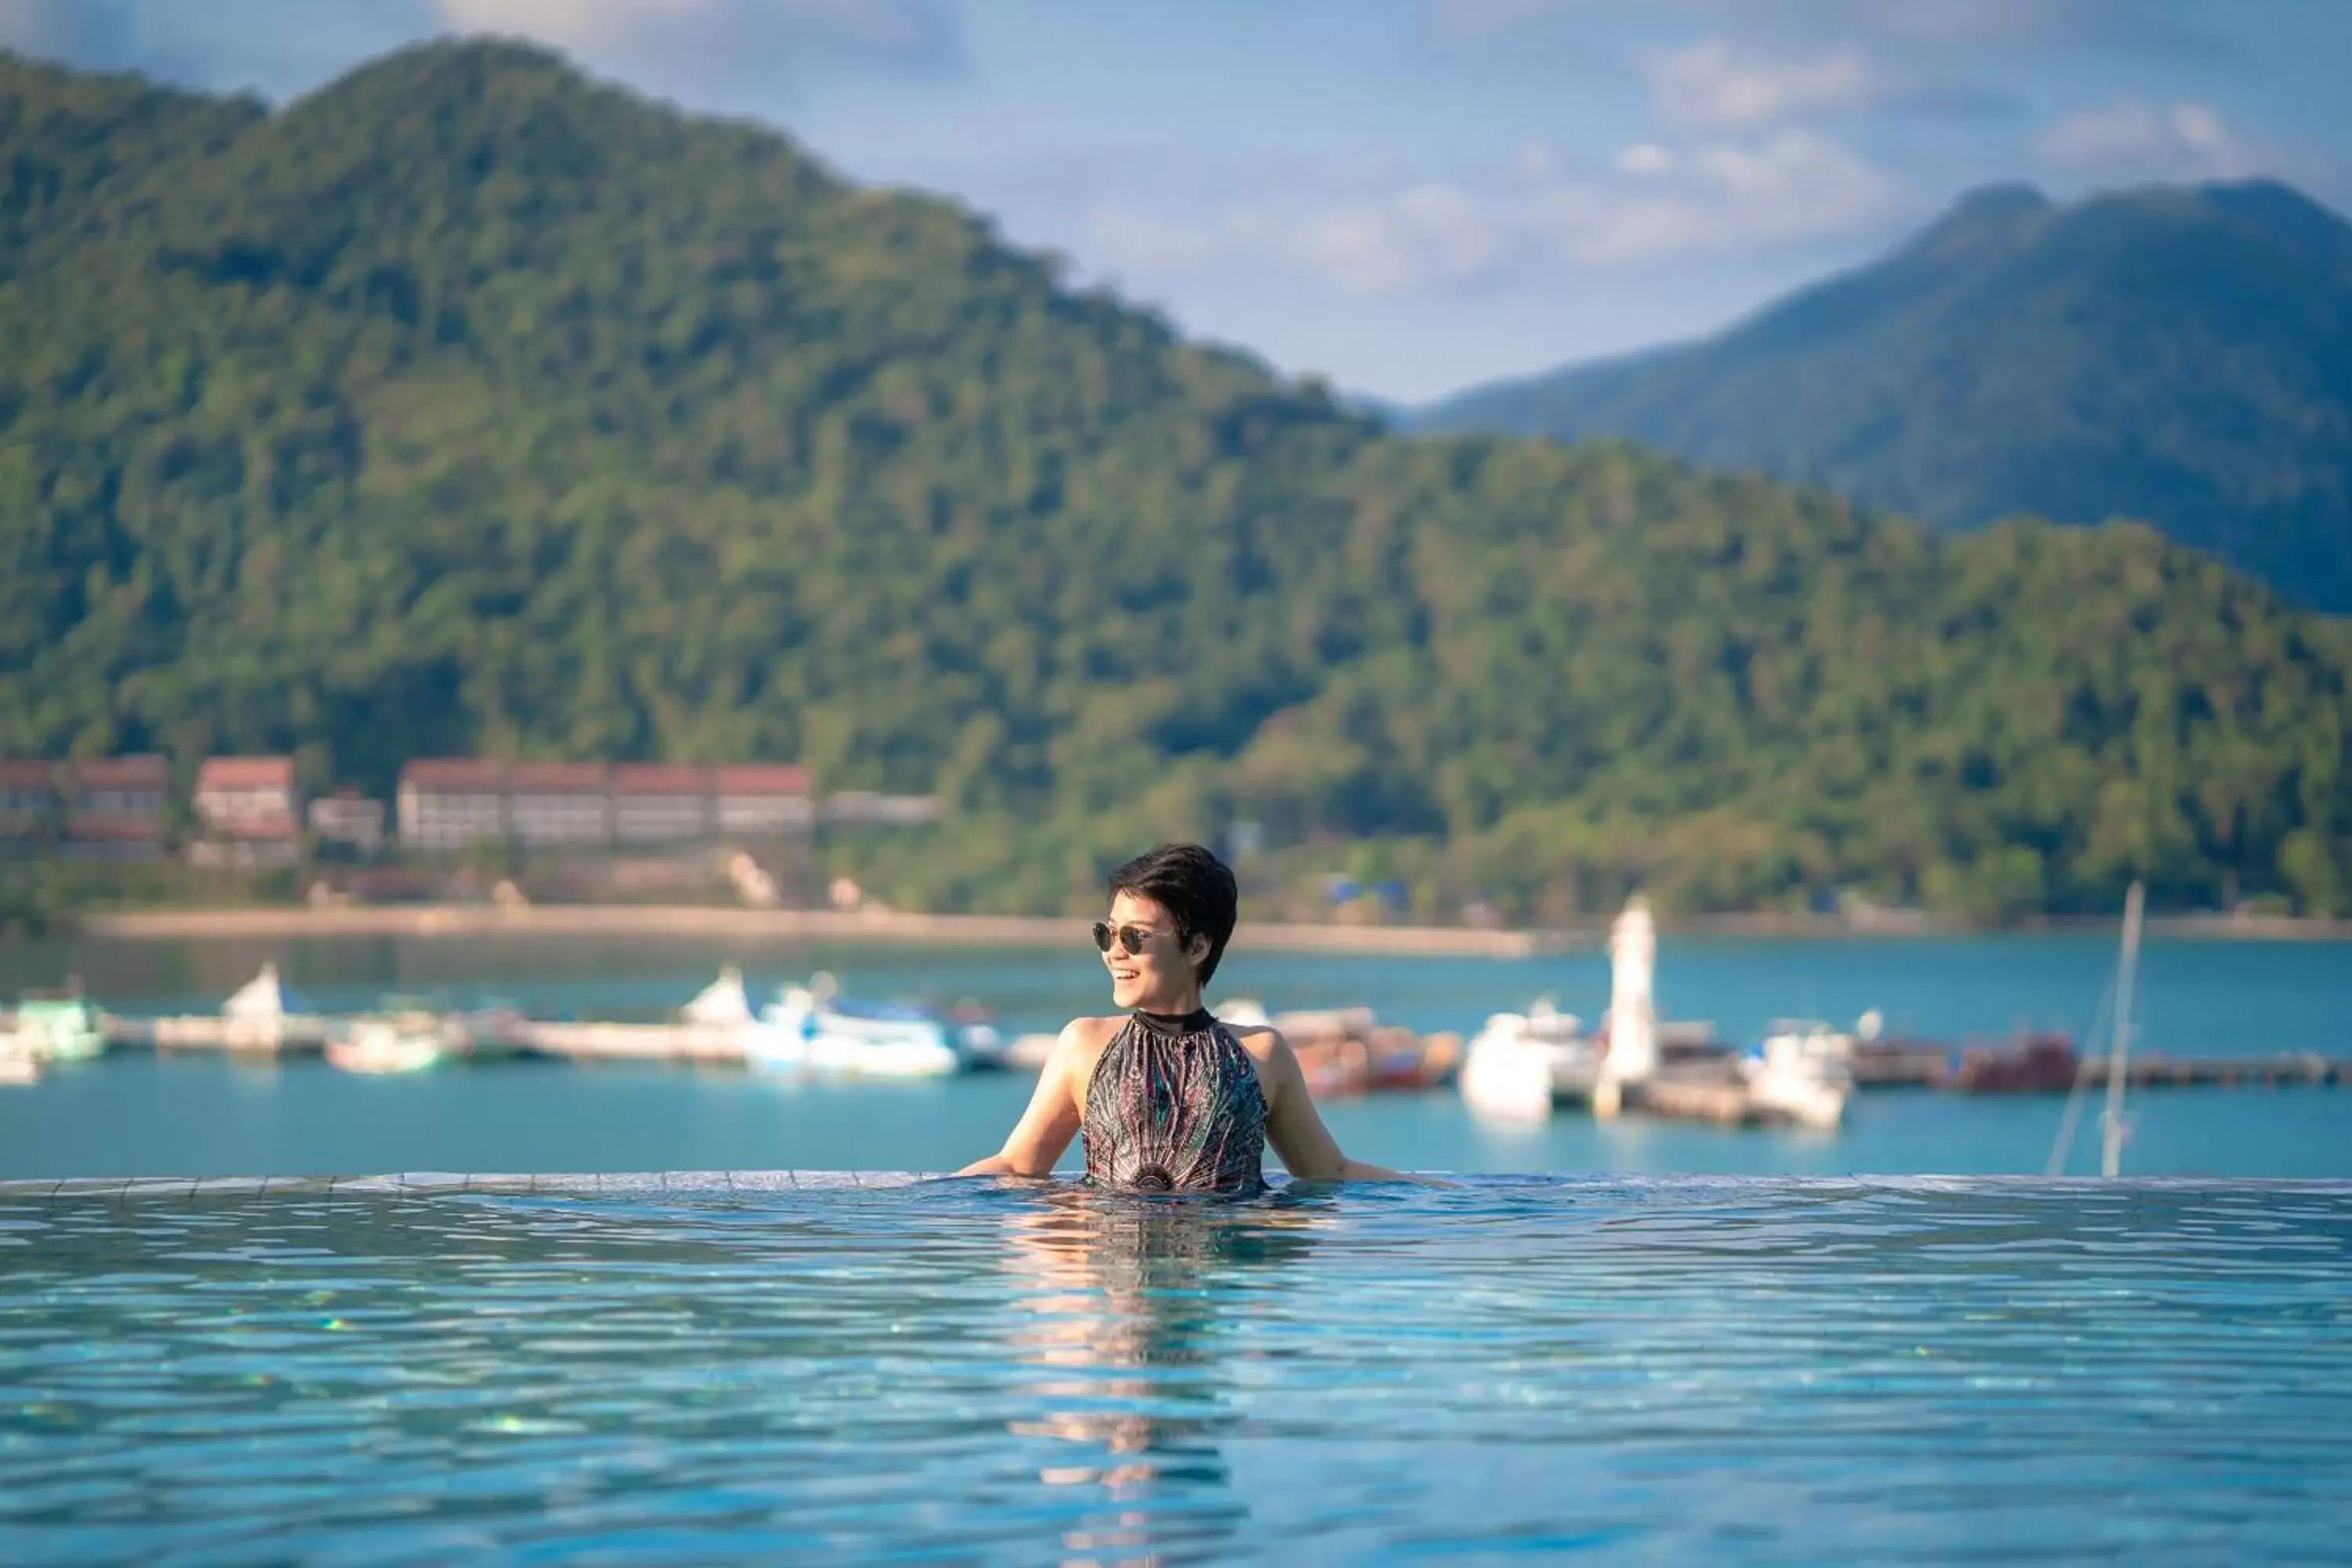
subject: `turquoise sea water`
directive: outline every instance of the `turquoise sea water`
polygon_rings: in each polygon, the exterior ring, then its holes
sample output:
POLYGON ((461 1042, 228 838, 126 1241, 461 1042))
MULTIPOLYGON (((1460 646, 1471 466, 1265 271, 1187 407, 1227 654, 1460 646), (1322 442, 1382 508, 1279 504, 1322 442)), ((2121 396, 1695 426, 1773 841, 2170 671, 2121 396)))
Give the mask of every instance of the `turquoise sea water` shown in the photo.
POLYGON ((963 1181, 894 1186, 711 1177, 567 1185, 533 1195, 354 1190, 114 1199, 0 1189, 0 1560, 11 1563, 1055 1562, 1478 1563, 1569 1553, 1707 1563, 2342 1561, 2352 1478, 2352 1184, 1587 1178, 1477 1180, 1454 1191, 1373 1186, 1222 1205, 963 1181))
MULTIPOLYGON (((958 1164, 998 1144, 1030 1089, 1018 1077, 908 1085, 794 1085, 728 1071, 513 1063, 395 1079, 352 1079, 311 1059, 257 1069, 208 1058, 120 1056, 0 1095, 0 1177, 463 1170, 546 1171, 727 1168, 931 1169, 958 1164)), ((1099 962, 1076 936, 1067 952, 800 951, 684 942, 428 941, 34 944, 0 947, 0 995, 77 975, 106 1005, 125 1012, 209 1011, 268 958, 322 1006, 363 1007, 393 990, 468 1003, 501 997, 551 1015, 651 1019, 677 1005, 730 961, 761 988, 826 968, 861 996, 982 1001, 1011 1029, 1046 1028, 1106 1005, 1099 962)), ((1977 1100, 1909 1091, 1862 1096, 1835 1137, 1563 1119, 1536 1132, 1482 1129, 1451 1093, 1331 1103, 1326 1114, 1349 1152, 1392 1166, 1470 1172, 2035 1173, 2042 1170, 2063 1112, 2059 1099, 1977 1100)), ((1667 936, 1660 951, 1658 994, 1668 1017, 1713 1020, 1723 1038, 1751 1039, 1773 1016, 1819 1015, 1843 1024, 1874 1005, 1895 1030, 1950 1041, 2030 1026, 2090 1030, 2114 963, 2113 942, 2096 935, 1844 942, 1693 941, 1667 936)), ((2318 1051, 2352 1057, 2352 948, 2338 944, 2157 941, 2142 960, 2136 1049, 2205 1054, 2318 1051)), ((1486 1014, 1550 992, 1563 1007, 1594 1016, 1606 1005, 1607 961, 1595 952, 1517 961, 1288 956, 1234 952, 1217 994, 1256 996, 1274 1008, 1365 1005, 1413 1027, 1474 1030, 1486 1014)), ((2327 1089, 2151 1091, 2134 1097, 2126 1170, 2147 1173, 2352 1177, 2352 1093, 2327 1089)), ((2069 1168, 2092 1169, 2096 1129, 2085 1116, 2069 1168)))

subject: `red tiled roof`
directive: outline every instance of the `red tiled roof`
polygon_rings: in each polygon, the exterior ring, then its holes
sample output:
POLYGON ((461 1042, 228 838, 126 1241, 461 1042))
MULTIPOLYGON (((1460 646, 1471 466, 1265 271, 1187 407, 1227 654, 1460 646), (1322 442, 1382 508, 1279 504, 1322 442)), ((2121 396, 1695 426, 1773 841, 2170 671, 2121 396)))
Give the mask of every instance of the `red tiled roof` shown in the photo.
POLYGON ((57 764, 47 761, 19 759, 0 759, 0 787, 53 786, 57 774, 57 764))
POLYGON ((508 765, 507 781, 509 791, 542 793, 592 792, 601 794, 606 789, 607 769, 603 763, 555 762, 518 762, 508 765))
POLYGON ((811 789, 808 770, 795 764, 736 764, 714 769, 716 792, 723 796, 762 795, 806 795, 811 789))
POLYGON ((616 795, 698 795, 709 793, 711 787, 711 770, 684 765, 638 764, 615 766, 612 772, 612 790, 616 795))
POLYGON ((504 774, 503 765, 494 761, 460 758, 457 759, 415 759, 405 763, 401 773, 401 784, 423 789, 496 793, 501 786, 504 774))
POLYGON ((165 788, 168 781, 168 769, 165 758, 154 753, 80 760, 69 764, 74 785, 83 789, 104 789, 165 788))
POLYGON ((199 765, 194 787, 199 792, 210 789, 292 788, 295 781, 293 762, 289 756, 257 756, 249 757, 209 757, 199 765))

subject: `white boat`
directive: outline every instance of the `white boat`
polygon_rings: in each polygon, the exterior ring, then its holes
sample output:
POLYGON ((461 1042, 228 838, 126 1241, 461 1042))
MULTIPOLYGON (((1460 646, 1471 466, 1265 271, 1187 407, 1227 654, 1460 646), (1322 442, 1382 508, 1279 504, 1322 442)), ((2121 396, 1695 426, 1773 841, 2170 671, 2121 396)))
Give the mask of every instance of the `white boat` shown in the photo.
POLYGON ((1839 1031, 1825 1022, 1815 1019, 1776 1019, 1767 1026, 1759 1053, 1769 1055, 1776 1046, 1802 1058, 1849 1065, 1853 1062, 1859 1034, 1839 1031))
POLYGON ((11 1053, 39 1062, 74 1062, 94 1059, 107 1049, 108 1038, 99 1009, 77 990, 57 993, 29 993, 21 999, 13 1019, 11 1053))
POLYGON ((14 1048, 12 1042, 0 1042, 0 1087, 27 1087, 37 1083, 42 1074, 38 1061, 29 1054, 14 1048))
POLYGON ((750 1065, 761 1070, 897 1078, 945 1076, 977 1067, 1003 1065, 1004 1051, 998 1031, 984 1024, 961 1024, 919 1008, 840 1002, 820 978, 818 985, 787 987, 761 1012, 759 1026, 748 1036, 745 1055, 750 1065))
POLYGON ((1758 1110, 1802 1126, 1824 1129, 1837 1128, 1853 1089, 1853 1065, 1856 1038, 1817 1020, 1781 1020, 1770 1025, 1759 1047, 1740 1058, 1739 1068, 1758 1110))
POLYGON ((688 1026, 715 1028, 749 1026, 757 1021, 739 969, 732 965, 723 966, 717 979, 680 1009, 680 1022, 688 1026))
POLYGON ((1465 1104, 1477 1116, 1496 1121, 1526 1121, 1548 1120, 1557 1102, 1590 1100, 1601 1069, 1601 1051, 1573 1015, 1559 1012, 1549 996, 1538 999, 1527 1012, 1493 1014, 1468 1045, 1457 1078, 1465 1104))
POLYGON ((463 1035, 437 1015, 413 1012, 360 1017, 329 1037, 323 1049, 329 1063, 342 1070, 367 1076, 416 1072, 439 1065, 453 1050, 464 1047, 463 1035))
POLYGON ((1589 1103, 1597 1117, 1613 1117, 1622 1107, 1626 1088, 1646 1082, 1658 1066, 1657 1031, 1652 989, 1655 946, 1654 929, 1646 901, 1635 894, 1614 923, 1611 938, 1612 993, 1604 1041, 1583 1032, 1574 1016, 1559 1013, 1546 997, 1524 1015, 1495 1014, 1467 1048, 1458 1077, 1465 1101, 1475 1115, 1500 1121, 1544 1121, 1560 1101, 1589 1103))

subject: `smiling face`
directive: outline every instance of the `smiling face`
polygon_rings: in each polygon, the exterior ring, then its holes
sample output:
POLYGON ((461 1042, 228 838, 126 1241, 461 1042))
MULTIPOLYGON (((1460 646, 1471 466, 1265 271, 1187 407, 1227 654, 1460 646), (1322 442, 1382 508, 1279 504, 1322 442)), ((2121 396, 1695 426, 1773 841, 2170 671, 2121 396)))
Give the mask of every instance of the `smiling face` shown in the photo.
POLYGON ((1112 980, 1114 1004, 1120 1008, 1166 1013, 1189 1013, 1200 1005, 1200 990, 1194 963, 1208 952, 1208 939, 1195 935, 1190 955, 1179 940, 1175 920, 1156 901, 1124 889, 1115 895, 1107 918, 1115 931, 1131 927, 1139 937, 1140 952, 1130 952, 1125 941, 1115 934, 1110 949, 1101 955, 1112 980))

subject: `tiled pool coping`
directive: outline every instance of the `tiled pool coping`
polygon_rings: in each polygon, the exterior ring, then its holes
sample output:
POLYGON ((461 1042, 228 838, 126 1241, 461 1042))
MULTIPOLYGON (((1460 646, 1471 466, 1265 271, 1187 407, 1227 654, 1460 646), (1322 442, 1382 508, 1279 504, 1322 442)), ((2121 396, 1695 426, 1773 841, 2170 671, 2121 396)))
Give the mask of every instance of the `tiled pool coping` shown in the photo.
MULTIPOLYGON (((440 1196, 464 1194, 635 1197, 671 1193, 687 1195, 896 1189, 951 1177, 950 1172, 778 1169, 551 1173, 413 1172, 385 1174, 233 1177, 135 1177, 0 1179, 0 1201, 190 1201, 205 1197, 299 1196, 344 1194, 440 1196)), ((1448 1186, 1499 1185, 1693 1194, 1773 1190, 2015 1193, 2120 1197, 2128 1203, 2156 1193, 2220 1190, 2352 1197, 2352 1182, 2343 1178, 2252 1178, 2161 1175, 2107 1180, 2082 1175, 1885 1173, 1744 1175, 1607 1172, 1477 1175, 1433 1171, 1417 1173, 1448 1186)), ((1288 1177, 1269 1172, 1269 1186, 1277 1190, 1292 1184, 1288 1177)), ((1076 1172, 1055 1177, 1075 1185, 1076 1172)))
POLYGON ((946 1173, 773 1170, 535 1174, 467 1173, 419 1172, 362 1176, 168 1177, 0 1180, 0 1199, 192 1200, 200 1197, 359 1194, 441 1195, 458 1194, 582 1195, 625 1195, 672 1191, 700 1194, 892 1188, 944 1176, 946 1173))

